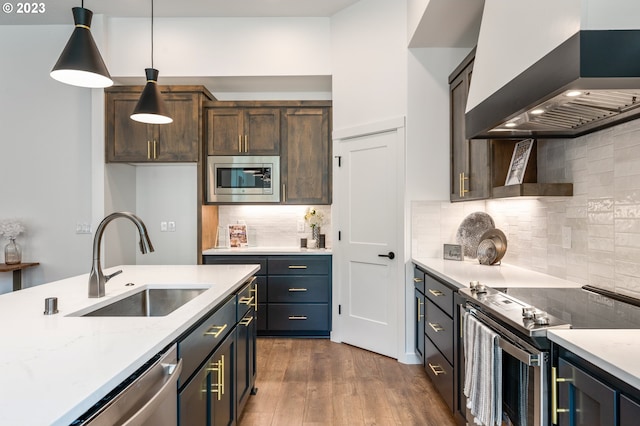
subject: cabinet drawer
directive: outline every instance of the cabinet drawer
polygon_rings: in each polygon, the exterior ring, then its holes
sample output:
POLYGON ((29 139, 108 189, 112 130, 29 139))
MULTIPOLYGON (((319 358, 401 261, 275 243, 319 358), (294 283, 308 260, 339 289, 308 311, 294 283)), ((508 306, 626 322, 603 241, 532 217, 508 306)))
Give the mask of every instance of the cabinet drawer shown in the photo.
POLYGON ((425 274, 423 271, 416 267, 414 267, 414 276, 413 280, 415 288, 423 294, 425 293, 425 274))
POLYGON ((330 273, 330 256, 294 256, 290 257, 269 257, 267 266, 270 277, 273 275, 326 275, 330 273))
POLYGON ((445 356, 450 363, 453 363, 453 320, 433 303, 427 299, 426 304, 425 329, 425 333, 437 347, 441 353, 445 356))
POLYGON ((232 330, 236 323, 236 296, 233 295, 192 331, 178 343, 178 354, 183 360, 183 370, 180 378, 179 385, 182 385, 189 378, 199 365, 218 344, 224 340, 228 333, 232 330))
POLYGON ((329 276, 307 276, 303 277, 289 276, 277 276, 269 278, 268 299, 268 303, 329 303, 329 276))
POLYGON ((425 296, 437 305, 446 313, 451 317, 453 317, 453 291, 451 288, 427 274, 425 274, 425 296))
POLYGON ((269 330, 279 331, 314 330, 328 330, 329 326, 329 304, 268 304, 268 324, 269 330))
POLYGON ((428 375, 449 407, 453 409, 453 394, 454 385, 453 368, 442 354, 438 350, 431 340, 427 338, 425 341, 425 369, 428 375))
POLYGON ((232 264, 260 264, 260 269, 254 274, 259 275, 267 275, 267 258, 259 256, 233 255, 226 256, 222 255, 203 255, 203 263, 206 264, 229 265, 232 264))
POLYGON ((255 284, 256 280, 255 277, 250 282, 237 293, 237 312, 236 321, 238 321, 244 317, 251 307, 256 307, 256 288, 255 284))

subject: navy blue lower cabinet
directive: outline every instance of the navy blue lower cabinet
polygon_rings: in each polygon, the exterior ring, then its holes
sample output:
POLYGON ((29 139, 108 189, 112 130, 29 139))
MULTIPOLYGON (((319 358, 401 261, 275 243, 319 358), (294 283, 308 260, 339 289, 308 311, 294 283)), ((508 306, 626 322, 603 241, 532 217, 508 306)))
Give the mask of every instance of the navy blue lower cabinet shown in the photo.
MULTIPOLYGON (((616 417, 616 402, 617 394, 616 390, 581 368, 562 358, 558 359, 558 425, 563 426, 617 426, 616 417)), ((638 424, 638 418, 636 418, 633 424, 638 424)))
POLYGON ((620 395, 620 426, 635 426, 640 424, 640 404, 631 399, 624 395, 620 395))

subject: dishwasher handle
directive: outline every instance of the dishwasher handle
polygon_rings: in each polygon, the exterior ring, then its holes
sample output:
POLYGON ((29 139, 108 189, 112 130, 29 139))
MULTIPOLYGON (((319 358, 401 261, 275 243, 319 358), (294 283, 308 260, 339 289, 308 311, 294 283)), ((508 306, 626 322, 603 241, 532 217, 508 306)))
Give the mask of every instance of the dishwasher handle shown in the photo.
POLYGON ((177 364, 162 364, 166 373, 165 383, 162 386, 141 408, 126 421, 123 424, 123 426, 142 426, 149 418, 161 405, 166 403, 167 398, 171 398, 171 393, 175 394, 177 387, 177 381, 182 369, 183 361, 181 358, 177 364))

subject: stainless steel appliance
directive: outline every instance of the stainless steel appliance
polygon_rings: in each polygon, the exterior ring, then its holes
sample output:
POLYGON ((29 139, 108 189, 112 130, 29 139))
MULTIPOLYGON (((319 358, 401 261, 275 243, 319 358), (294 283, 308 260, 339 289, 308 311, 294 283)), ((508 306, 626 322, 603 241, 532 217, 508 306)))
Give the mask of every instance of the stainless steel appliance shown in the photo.
POLYGON ((72 423, 72 426, 82 425, 99 426, 163 426, 176 425, 178 420, 177 411, 177 383, 182 367, 182 360, 178 361, 177 352, 177 345, 174 345, 164 353, 156 356, 121 385, 99 402, 81 418, 72 423))
POLYGON ((280 202, 280 156, 209 156, 207 160, 207 202, 228 203, 241 202, 245 203, 258 202, 280 202))
MULTIPOLYGON (((640 307, 635 299, 587 286, 580 288, 510 288, 500 291, 480 285, 474 288, 465 288, 458 291, 464 300, 464 311, 500 335, 499 345, 502 352, 502 415, 505 425, 532 426, 545 426, 550 424, 550 391, 551 377, 549 353, 551 345, 546 336, 548 330, 560 328, 634 328, 640 328, 640 307)), ((468 416, 471 425, 473 420, 468 416)))

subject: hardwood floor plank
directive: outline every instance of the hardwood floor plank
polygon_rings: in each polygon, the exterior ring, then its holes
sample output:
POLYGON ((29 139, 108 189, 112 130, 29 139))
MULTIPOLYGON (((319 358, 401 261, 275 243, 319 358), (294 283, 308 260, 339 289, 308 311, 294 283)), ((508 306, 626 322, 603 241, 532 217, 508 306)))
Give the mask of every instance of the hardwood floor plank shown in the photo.
POLYGON ((344 344, 334 343, 327 339, 291 339, 259 338, 258 342, 257 379, 258 394, 250 397, 239 423, 240 426, 286 426, 290 425, 317 426, 399 425, 442 426, 456 426, 448 408, 429 380, 422 366, 402 364, 393 359, 344 344))

